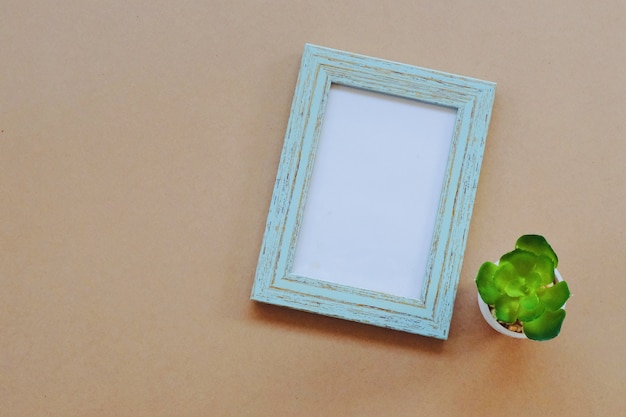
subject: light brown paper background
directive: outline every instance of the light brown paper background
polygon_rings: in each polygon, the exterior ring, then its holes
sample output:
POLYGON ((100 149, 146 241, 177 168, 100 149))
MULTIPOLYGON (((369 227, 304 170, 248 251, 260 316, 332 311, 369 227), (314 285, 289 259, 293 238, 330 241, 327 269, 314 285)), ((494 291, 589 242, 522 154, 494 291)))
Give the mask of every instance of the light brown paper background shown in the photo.
POLYGON ((626 410, 626 374, 623 261, 626 232, 626 1, 541 1, 215 1, 3 2, 0 24, 0 416, 529 416, 618 416, 626 410), (255 303, 249 296, 304 42, 498 82, 495 104, 449 339, 442 341, 255 303), (479 317, 473 279, 480 264, 509 250, 519 234, 544 233, 560 256, 560 269, 574 293, 561 335, 550 343, 519 342, 496 334, 479 317))

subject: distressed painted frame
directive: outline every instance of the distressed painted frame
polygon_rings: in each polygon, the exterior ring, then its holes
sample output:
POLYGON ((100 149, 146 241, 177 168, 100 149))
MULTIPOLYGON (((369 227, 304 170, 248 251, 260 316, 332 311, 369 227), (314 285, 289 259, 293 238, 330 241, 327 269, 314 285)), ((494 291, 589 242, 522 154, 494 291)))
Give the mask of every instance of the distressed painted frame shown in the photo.
POLYGON ((263 240, 250 299, 258 301, 447 340, 456 294, 495 91, 494 83, 307 44, 304 51, 263 240), (402 297, 297 275, 291 272, 299 229, 329 92, 332 84, 336 84, 456 109, 457 113, 437 215, 420 299, 402 297))

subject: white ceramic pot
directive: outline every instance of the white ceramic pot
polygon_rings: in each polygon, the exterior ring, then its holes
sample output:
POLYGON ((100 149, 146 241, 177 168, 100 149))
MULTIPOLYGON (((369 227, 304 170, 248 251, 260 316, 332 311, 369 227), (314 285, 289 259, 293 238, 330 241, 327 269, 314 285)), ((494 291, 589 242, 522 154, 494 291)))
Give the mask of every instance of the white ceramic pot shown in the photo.
MULTIPOLYGON (((478 302, 479 308, 486 322, 495 330, 500 333, 513 338, 524 339, 528 339, 524 333, 520 333, 514 332, 501 325, 492 314, 490 309, 488 305, 482 300, 478 293, 478 302)), ((557 283, 564 280, 556 268, 555 270, 555 276, 557 283)), ((563 308, 566 306, 564 304, 563 308)))

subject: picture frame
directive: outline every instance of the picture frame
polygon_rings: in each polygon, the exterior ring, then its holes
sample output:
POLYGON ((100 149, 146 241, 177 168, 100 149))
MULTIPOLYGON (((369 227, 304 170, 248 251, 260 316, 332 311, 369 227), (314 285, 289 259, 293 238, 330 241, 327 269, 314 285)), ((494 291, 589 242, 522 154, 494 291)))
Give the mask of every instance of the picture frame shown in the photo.
POLYGON ((431 337, 447 340, 495 93, 495 83, 323 47, 306 44, 304 50, 251 294, 252 300, 431 337))

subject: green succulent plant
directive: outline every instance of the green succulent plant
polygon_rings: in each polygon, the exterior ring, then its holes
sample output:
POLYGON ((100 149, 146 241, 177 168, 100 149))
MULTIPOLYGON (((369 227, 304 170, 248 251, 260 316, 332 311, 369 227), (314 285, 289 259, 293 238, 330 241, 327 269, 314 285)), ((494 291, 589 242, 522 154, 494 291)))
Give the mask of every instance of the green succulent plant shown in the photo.
POLYGON ((496 318, 503 323, 518 323, 522 325, 523 332, 529 339, 541 341, 555 338, 559 333, 566 314, 562 307, 570 296, 568 285, 565 281, 555 282, 555 270, 558 264, 558 257, 544 237, 539 235, 524 235, 517 240, 514 250, 503 255, 498 263, 486 262, 481 266, 477 274, 476 283, 480 296, 485 303, 493 308, 496 318))

